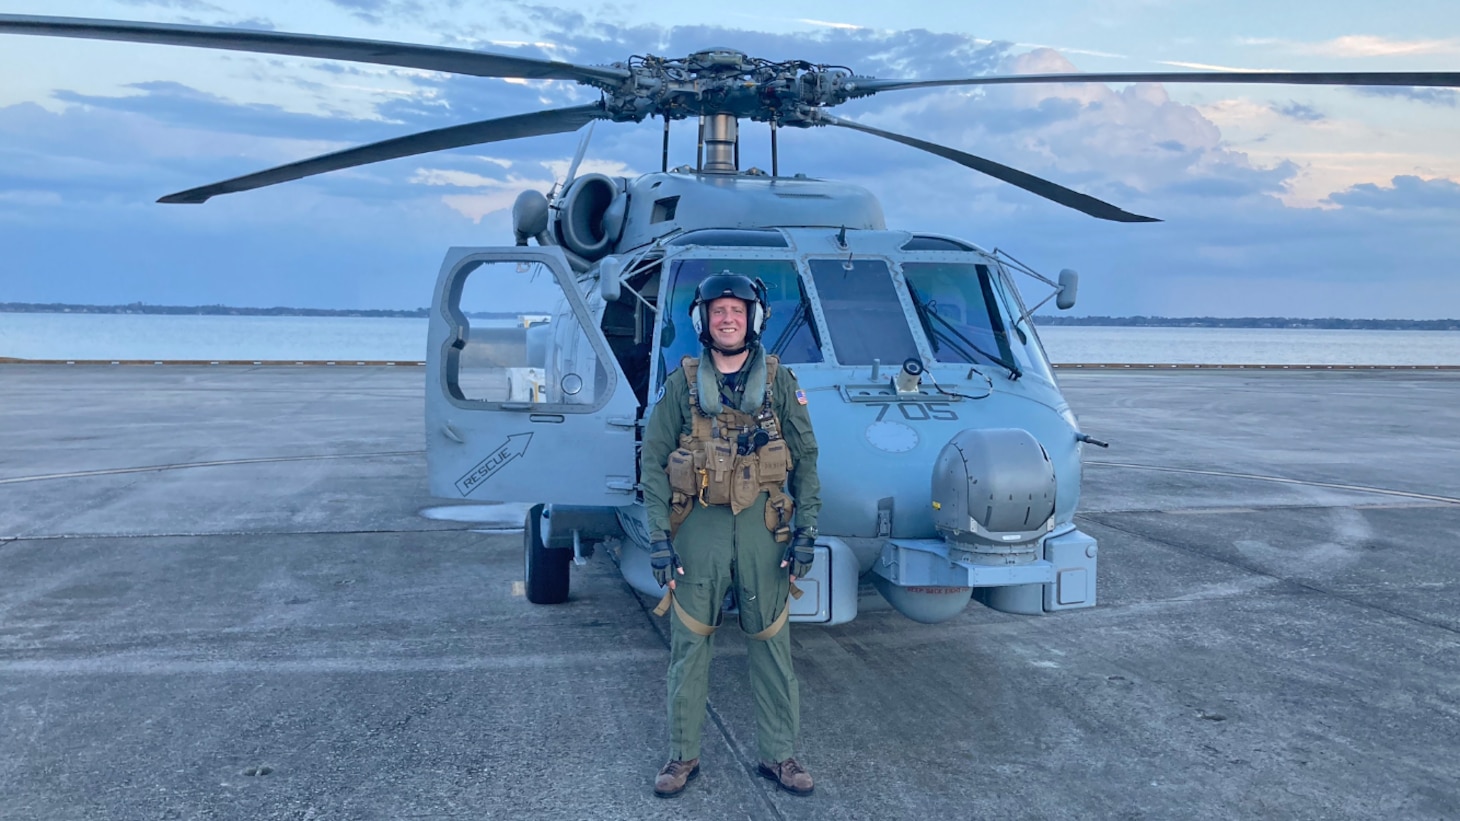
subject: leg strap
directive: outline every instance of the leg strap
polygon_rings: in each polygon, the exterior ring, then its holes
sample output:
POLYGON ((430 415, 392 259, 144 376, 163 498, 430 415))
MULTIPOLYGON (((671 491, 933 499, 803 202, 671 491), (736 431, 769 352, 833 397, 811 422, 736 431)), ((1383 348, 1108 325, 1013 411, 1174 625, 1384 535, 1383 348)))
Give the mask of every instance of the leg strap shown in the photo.
POLYGON ((653 612, 655 616, 664 616, 672 605, 674 612, 682 624, 693 634, 704 637, 711 635, 718 628, 699 621, 688 614, 675 597, 672 590, 667 590, 653 612))
MULTIPOLYGON (((788 621, 790 605, 789 597, 781 613, 773 623, 761 631, 748 635, 749 639, 759 641, 766 641, 778 634, 788 621)), ((790 583, 790 597, 796 599, 800 599, 804 593, 796 584, 790 583)))
MULTIPOLYGON (((688 614, 675 597, 672 590, 667 590, 652 612, 656 616, 664 616, 671 607, 680 621, 691 633, 701 636, 710 636, 717 628, 699 621, 688 614)), ((790 598, 779 616, 764 630, 748 635, 751 640, 764 641, 773 638, 788 623, 790 598)), ((798 599, 804 594, 796 585, 791 584, 791 596, 798 599)))
POLYGON ((790 601, 788 597, 787 603, 783 606, 781 613, 768 627, 754 634, 748 634, 748 639, 756 641, 768 641, 779 633, 788 622, 790 601))

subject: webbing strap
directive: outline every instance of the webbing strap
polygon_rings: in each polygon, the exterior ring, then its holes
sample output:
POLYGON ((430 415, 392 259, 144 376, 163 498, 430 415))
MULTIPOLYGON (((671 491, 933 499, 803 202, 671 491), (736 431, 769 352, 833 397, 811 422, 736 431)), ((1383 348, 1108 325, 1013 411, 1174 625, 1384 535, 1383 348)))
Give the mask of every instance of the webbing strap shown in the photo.
MULTIPOLYGON (((664 595, 653 610, 654 616, 664 616, 672 606, 676 615, 684 626, 693 634, 706 637, 716 631, 717 627, 706 624, 690 616, 670 590, 666 590, 664 595)), ((789 620, 790 600, 789 597, 779 616, 768 627, 754 634, 748 634, 749 640, 766 641, 778 634, 789 620)), ((798 599, 804 594, 796 585, 791 584, 791 597, 798 599)))
POLYGON ((790 606, 790 599, 788 598, 779 616, 768 627, 754 634, 748 634, 748 639, 756 641, 765 641, 769 640, 779 633, 788 621, 790 606))
POLYGON ((691 435, 696 441, 705 442, 711 438, 710 418, 701 410, 698 392, 698 374, 699 359, 694 357, 686 356, 681 359, 681 367, 685 374, 689 393, 689 404, 692 423, 692 431, 691 435))
POLYGON ((672 604, 675 613, 683 625, 691 632, 699 636, 706 637, 712 634, 717 628, 699 621, 688 614, 673 594, 673 590, 667 590, 652 613, 657 616, 663 616, 672 604))

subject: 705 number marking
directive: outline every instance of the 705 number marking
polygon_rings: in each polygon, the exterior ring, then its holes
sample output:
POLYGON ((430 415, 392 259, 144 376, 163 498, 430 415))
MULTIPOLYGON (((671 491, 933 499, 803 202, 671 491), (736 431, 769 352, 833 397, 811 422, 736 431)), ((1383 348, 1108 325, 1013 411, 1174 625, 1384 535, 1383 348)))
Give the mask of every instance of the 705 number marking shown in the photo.
POLYGON ((959 419, 957 413, 950 407, 951 403, 941 402, 906 402, 892 403, 881 402, 869 404, 880 409, 875 421, 883 421, 891 408, 896 406, 904 419, 915 422, 932 420, 941 421, 954 421, 959 419))

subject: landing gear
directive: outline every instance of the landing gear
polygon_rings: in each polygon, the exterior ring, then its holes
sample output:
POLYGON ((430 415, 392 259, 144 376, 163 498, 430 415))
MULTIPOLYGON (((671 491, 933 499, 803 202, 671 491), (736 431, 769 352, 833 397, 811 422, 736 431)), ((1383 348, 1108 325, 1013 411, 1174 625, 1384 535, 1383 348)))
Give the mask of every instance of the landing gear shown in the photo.
POLYGON ((541 522, 544 505, 540 504, 532 507, 527 512, 524 527, 524 562, 526 599, 535 604, 558 604, 567 601, 569 590, 569 567, 572 557, 572 549, 549 549, 543 544, 541 522))

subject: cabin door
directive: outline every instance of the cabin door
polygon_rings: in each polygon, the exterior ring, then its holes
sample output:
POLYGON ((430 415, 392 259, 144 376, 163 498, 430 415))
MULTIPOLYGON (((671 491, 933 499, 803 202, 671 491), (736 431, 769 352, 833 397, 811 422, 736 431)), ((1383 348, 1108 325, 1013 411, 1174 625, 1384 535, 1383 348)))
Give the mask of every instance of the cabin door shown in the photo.
POLYGON ((582 295, 594 283, 578 281, 557 247, 451 248, 440 272, 430 315, 425 418, 430 492, 437 497, 465 500, 607 506, 631 505, 635 498, 635 420, 637 401, 582 295))

